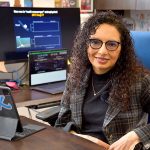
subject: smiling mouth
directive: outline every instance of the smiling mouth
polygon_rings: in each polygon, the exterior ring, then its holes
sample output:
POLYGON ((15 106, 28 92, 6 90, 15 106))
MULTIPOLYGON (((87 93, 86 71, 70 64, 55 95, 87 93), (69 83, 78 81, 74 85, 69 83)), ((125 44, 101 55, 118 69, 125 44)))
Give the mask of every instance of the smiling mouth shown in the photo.
POLYGON ((100 57, 96 57, 97 62, 99 63, 103 63, 103 64, 108 62, 109 59, 100 57))

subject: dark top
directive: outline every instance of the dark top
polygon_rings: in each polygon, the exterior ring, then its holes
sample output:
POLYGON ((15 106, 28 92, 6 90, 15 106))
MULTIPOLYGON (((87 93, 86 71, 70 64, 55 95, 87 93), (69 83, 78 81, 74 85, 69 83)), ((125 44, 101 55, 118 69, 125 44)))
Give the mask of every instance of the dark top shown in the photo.
POLYGON ((109 79, 109 73, 102 75, 97 75, 93 73, 92 73, 91 77, 89 81, 89 86, 87 89, 83 105, 83 114, 82 127, 82 131, 80 131, 84 134, 87 134, 102 140, 108 143, 108 142, 102 130, 102 128, 106 111, 108 107, 107 101, 109 92, 108 93, 110 86, 109 82, 110 83, 108 79, 109 79), (94 90, 96 94, 94 97, 94 90))

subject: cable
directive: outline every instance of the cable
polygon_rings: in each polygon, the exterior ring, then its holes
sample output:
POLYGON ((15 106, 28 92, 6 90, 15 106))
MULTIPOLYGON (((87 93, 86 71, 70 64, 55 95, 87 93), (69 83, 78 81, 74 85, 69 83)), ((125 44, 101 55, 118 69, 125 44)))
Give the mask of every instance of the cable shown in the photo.
POLYGON ((28 71, 28 65, 26 65, 24 72, 20 77, 20 81, 22 82, 28 75, 27 69, 28 71))
POLYGON ((23 73, 20 77, 21 80, 25 74, 26 73, 28 68, 28 64, 26 64, 26 65, 23 73))

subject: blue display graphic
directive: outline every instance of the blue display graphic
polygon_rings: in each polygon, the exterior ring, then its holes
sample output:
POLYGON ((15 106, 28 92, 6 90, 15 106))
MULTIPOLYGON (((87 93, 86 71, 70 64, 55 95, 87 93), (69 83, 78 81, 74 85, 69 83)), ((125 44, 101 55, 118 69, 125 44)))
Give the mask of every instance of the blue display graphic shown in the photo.
POLYGON ((60 18, 58 17, 29 17, 25 16, 23 17, 14 17, 14 25, 15 29, 14 29, 16 37, 16 43, 17 51, 42 50, 50 49, 61 48, 62 46, 62 36, 61 31, 60 18))
POLYGON ((1 111, 3 107, 4 108, 10 110, 12 109, 12 105, 10 103, 6 104, 4 103, 5 97, 6 96, 0 95, 0 109, 1 111))

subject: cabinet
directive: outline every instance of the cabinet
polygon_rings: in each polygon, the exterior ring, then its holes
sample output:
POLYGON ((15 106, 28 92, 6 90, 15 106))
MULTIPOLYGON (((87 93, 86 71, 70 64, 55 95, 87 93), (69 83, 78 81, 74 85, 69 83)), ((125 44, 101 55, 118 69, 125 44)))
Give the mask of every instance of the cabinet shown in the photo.
MULTIPOLYGON (((138 0, 95 0, 94 3, 94 9, 99 9, 103 10, 110 9, 114 10, 112 9, 119 10, 135 10, 136 8, 136 1, 138 0)), ((148 3, 149 0, 147 0, 148 3)))
POLYGON ((136 10, 150 10, 150 0, 137 0, 136 6, 136 10))

